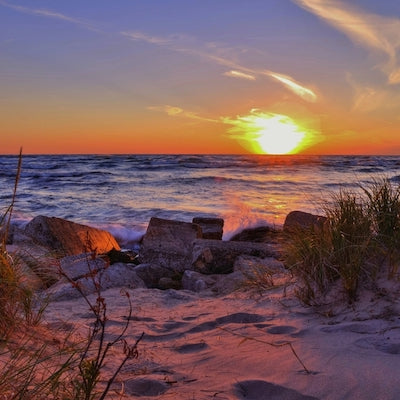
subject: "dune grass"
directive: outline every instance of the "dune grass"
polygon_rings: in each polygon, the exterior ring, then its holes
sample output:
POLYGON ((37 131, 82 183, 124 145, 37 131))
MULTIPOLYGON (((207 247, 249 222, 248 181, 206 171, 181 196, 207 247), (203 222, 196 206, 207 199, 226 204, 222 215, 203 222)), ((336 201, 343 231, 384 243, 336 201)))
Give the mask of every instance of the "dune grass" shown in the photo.
POLYGON ((400 257, 400 189, 398 185, 394 185, 388 178, 382 178, 374 181, 369 185, 360 185, 361 194, 342 190, 325 201, 323 209, 327 219, 323 226, 311 226, 294 230, 285 238, 284 249, 284 256, 285 264, 294 274, 300 278, 301 285, 298 292, 299 297, 307 304, 311 304, 326 293, 334 283, 339 282, 344 290, 350 302, 356 301, 361 282, 373 282, 379 272, 389 265, 389 279, 398 278, 398 268, 400 257))

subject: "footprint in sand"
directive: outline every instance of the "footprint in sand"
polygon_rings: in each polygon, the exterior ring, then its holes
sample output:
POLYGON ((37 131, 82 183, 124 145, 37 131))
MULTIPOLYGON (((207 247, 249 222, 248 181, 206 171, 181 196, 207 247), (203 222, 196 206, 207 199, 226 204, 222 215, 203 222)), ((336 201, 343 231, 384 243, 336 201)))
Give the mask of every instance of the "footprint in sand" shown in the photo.
POLYGON ((271 383, 266 381, 258 380, 250 380, 246 381, 238 382, 235 386, 235 393, 238 399, 249 400, 283 400, 281 399, 290 400, 318 400, 318 398, 312 396, 304 395, 297 391, 289 388, 271 383))
POLYGON ((279 335, 282 334, 292 334, 295 332, 297 332, 297 328, 293 326, 287 325, 278 325, 276 326, 271 326, 271 327, 267 329, 267 332, 271 334, 275 334, 279 335))
POLYGON ((152 331, 154 332, 161 333, 165 333, 177 330, 189 324, 187 322, 175 321, 167 321, 160 326, 160 325, 153 324, 149 326, 152 331))
POLYGON ((244 313, 234 313, 229 315, 217 318, 215 320, 209 321, 204 322, 194 327, 187 331, 187 333, 197 333, 209 331, 214 329, 221 325, 230 324, 246 324, 257 323, 265 321, 266 317, 258 314, 244 313))
POLYGON ((257 323, 265 321, 266 318, 263 316, 258 314, 244 313, 235 313, 223 317, 217 318, 216 321, 219 324, 226 324, 233 323, 240 324, 257 323))
POLYGON ((175 348, 174 350, 179 353, 184 354, 194 353, 199 352, 208 348, 210 347, 204 342, 199 342, 197 343, 191 343, 185 344, 175 348))
POLYGON ((326 333, 345 332, 351 332, 361 334, 372 334, 377 332, 377 328, 373 326, 367 324, 359 323, 353 323, 349 324, 341 324, 333 326, 323 327, 322 326, 321 331, 326 333))
POLYGON ((392 341, 389 339, 373 337, 369 337, 367 338, 363 338, 355 341, 354 344, 358 347, 365 349, 374 349, 384 353, 396 355, 400 354, 400 342, 396 341, 392 341))
POLYGON ((140 378, 138 379, 132 379, 125 381, 124 386, 124 393, 128 395, 141 396, 158 396, 166 392, 169 388, 167 384, 154 379, 144 378, 140 378))

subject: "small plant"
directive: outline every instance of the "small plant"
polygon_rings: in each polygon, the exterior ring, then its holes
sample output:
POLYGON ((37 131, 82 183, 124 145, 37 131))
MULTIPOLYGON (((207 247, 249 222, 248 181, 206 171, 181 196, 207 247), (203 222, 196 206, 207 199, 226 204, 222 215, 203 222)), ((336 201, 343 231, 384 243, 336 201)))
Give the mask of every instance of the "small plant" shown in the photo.
MULTIPOLYGON (((128 299, 129 311, 125 324, 118 337, 111 341, 106 342, 107 314, 107 303, 101 292, 101 275, 102 268, 93 268, 89 259, 87 260, 88 272, 82 277, 90 280, 95 289, 95 301, 91 302, 80 283, 73 280, 65 273, 61 269, 60 273, 80 294, 87 304, 94 317, 93 325, 89 330, 87 339, 80 354, 77 367, 80 372, 72 379, 73 389, 73 394, 72 398, 78 400, 104 400, 118 374, 127 361, 138 357, 138 345, 144 335, 144 332, 133 345, 129 345, 123 337, 130 323, 132 314, 132 305, 129 293, 125 291, 120 292, 128 299), (108 380, 104 389, 99 392, 97 390, 103 368, 110 350, 118 344, 122 344, 123 348, 124 357, 113 374, 108 380)), ((96 261, 95 252, 91 252, 92 258, 96 261)))

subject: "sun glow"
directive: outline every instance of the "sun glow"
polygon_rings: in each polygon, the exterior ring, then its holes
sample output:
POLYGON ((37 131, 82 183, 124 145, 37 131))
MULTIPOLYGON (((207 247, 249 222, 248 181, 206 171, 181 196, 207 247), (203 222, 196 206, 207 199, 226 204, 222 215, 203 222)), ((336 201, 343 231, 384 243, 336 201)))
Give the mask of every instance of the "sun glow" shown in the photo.
POLYGON ((236 139, 246 148, 257 154, 293 154, 297 153, 312 142, 313 132, 310 128, 305 128, 288 116, 280 114, 262 112, 258 110, 251 110, 250 114, 245 116, 238 116, 235 120, 225 119, 224 122, 234 125, 229 131, 232 138, 236 139))

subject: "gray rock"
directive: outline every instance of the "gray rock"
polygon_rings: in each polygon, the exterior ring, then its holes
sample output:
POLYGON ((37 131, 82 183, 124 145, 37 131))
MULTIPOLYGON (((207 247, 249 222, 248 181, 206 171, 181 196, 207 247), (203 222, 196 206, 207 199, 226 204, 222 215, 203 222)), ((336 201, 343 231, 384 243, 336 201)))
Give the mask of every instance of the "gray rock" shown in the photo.
POLYGON ((183 275, 182 280, 182 285, 183 289, 195 292, 203 292, 208 291, 213 294, 216 295, 228 294, 236 290, 242 286, 245 279, 244 275, 239 270, 230 274, 222 275, 214 274, 216 275, 205 275, 195 271, 190 270, 186 270, 183 275))
POLYGON ((182 288, 185 290, 189 290, 195 292, 200 292, 206 290, 215 284, 216 280, 212 275, 205 275, 195 271, 190 270, 186 270, 182 277, 182 288))
POLYGON ((75 281, 85 276, 102 271, 108 267, 108 264, 106 260, 100 257, 93 257, 91 253, 82 253, 82 254, 70 256, 63 257, 60 261, 60 272, 68 276, 68 278, 75 281))
POLYGON ((276 257, 278 254, 276 247, 270 244, 264 243, 241 242, 237 242, 213 240, 195 240, 193 248, 192 269, 203 274, 227 274, 233 272, 233 268, 235 261, 239 256, 244 254, 260 258, 271 257, 276 257))
POLYGON ((183 272, 187 266, 191 264, 193 243, 195 239, 200 238, 202 234, 200 226, 196 224, 157 218, 151 218, 145 235, 143 239, 139 255, 139 259, 140 263, 149 263, 158 265, 172 270, 183 272))
POLYGON ((63 219, 54 217, 38 216, 28 223, 25 229, 24 233, 29 235, 38 243, 52 250, 61 256, 74 255, 86 252, 93 252, 97 254, 106 253, 112 249, 121 250, 114 237, 110 233, 106 231, 79 224, 63 219))
POLYGON ((192 221, 193 223, 197 224, 201 227, 202 233, 202 238, 207 239, 222 240, 223 232, 224 220, 220 218, 195 217, 192 221))
POLYGON ((135 272, 137 276, 141 278, 145 285, 149 288, 165 288, 160 286, 160 281, 166 278, 171 279, 177 274, 170 269, 164 267, 159 265, 149 263, 147 264, 141 264, 135 267, 135 272))
POLYGON ((301 230, 313 228, 322 229, 327 219, 325 216, 316 215, 309 213, 301 211, 292 211, 286 216, 283 228, 283 233, 289 233, 297 230, 301 230))
POLYGON ((96 292, 98 283, 101 291, 114 287, 135 288, 145 288, 146 286, 142 280, 137 275, 132 265, 121 263, 116 263, 106 268, 100 269, 96 273, 94 278, 90 276, 79 277, 74 280, 74 284, 62 280, 58 283, 47 290, 46 293, 52 301, 58 301, 67 300, 73 298, 79 298, 81 295, 74 285, 79 285, 85 296, 96 292))
POLYGON ((267 226, 261 226, 253 228, 247 228, 236 234, 229 239, 233 241, 260 242, 277 243, 279 239, 279 236, 281 232, 271 227, 267 226))

